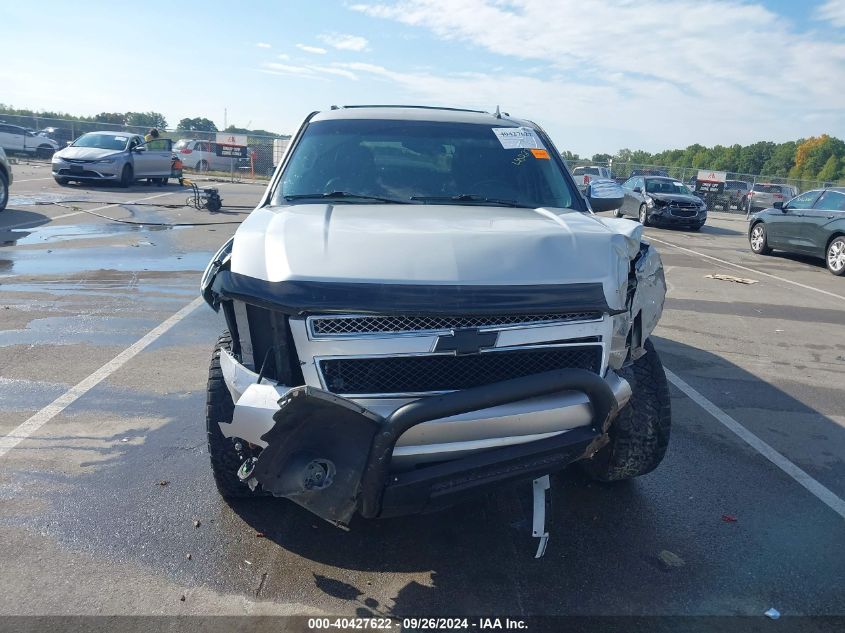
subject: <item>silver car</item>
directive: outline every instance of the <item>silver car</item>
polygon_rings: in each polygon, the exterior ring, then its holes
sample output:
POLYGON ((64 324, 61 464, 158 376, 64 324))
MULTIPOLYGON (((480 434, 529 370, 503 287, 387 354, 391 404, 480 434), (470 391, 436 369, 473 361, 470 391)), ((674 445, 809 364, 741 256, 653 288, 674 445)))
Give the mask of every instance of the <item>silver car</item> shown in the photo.
POLYGON ((137 179, 148 178, 164 183, 171 175, 172 157, 171 140, 160 138, 146 143, 140 135, 110 131, 87 133, 77 139, 68 147, 55 153, 52 159, 52 174, 58 185, 66 185, 69 181, 88 182, 118 182, 122 187, 127 187, 137 179))
POLYGON ((217 155, 217 143, 205 140, 193 139, 179 139, 174 146, 174 150, 178 153, 184 167, 200 172, 215 171, 223 171, 227 172, 233 169, 237 170, 242 162, 241 158, 233 158, 217 155))
POLYGON ((797 190, 793 187, 789 185, 770 183, 756 183, 748 194, 748 202, 750 214, 768 208, 779 207, 789 200, 797 195, 797 190))

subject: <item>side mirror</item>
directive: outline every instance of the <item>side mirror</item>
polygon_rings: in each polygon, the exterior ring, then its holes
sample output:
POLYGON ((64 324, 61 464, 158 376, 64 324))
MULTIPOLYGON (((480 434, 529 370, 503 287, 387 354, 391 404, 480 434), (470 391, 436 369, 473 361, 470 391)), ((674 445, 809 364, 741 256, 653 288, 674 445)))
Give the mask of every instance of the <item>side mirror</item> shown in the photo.
POLYGON ((602 212, 615 210, 620 208, 624 201, 624 191, 615 181, 607 179, 593 179, 586 190, 585 194, 594 212, 602 212))
POLYGON ((637 193, 641 193, 642 191, 642 190, 639 186, 633 188, 633 192, 637 193))
POLYGON ((785 213, 788 209, 788 205, 784 205, 783 201, 773 202, 773 207, 776 208, 781 209, 785 213))

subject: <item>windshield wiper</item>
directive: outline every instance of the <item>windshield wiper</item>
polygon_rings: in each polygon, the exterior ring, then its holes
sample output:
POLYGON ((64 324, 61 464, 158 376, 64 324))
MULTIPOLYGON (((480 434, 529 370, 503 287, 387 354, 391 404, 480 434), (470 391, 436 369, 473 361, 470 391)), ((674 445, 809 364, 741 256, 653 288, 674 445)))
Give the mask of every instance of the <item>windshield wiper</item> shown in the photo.
POLYGON ((515 200, 495 198, 483 196, 476 194, 459 194, 454 196, 412 196, 410 200, 428 202, 475 202, 500 205, 505 206, 523 208, 535 208, 521 203, 515 200))
POLYGON ((342 191, 332 191, 334 192, 304 194, 284 195, 285 200, 296 200, 312 198, 325 199, 334 198, 363 200, 374 201, 393 204, 410 204, 410 201, 383 197, 353 193, 342 191))

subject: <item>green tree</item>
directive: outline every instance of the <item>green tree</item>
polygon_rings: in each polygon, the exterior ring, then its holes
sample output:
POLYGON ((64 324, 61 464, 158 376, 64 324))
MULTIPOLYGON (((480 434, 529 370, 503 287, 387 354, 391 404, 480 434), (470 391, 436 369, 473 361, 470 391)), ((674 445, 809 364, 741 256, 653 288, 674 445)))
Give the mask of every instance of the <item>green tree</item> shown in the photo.
POLYGON ((94 121, 104 123, 119 125, 126 125, 126 113, 116 113, 102 112, 93 117, 94 121))
POLYGON ((167 122, 164 116, 160 113, 151 111, 149 112, 127 112, 125 116, 125 125, 138 127, 166 129, 167 122))
POLYGON ((614 157, 612 155, 604 153, 597 153, 592 156, 591 161, 595 163, 605 164, 614 157))
POLYGON ((839 178, 840 172, 840 160, 836 155, 831 155, 825 163, 821 170, 817 174, 816 179, 825 182, 830 182, 835 181, 839 178))
POLYGON ((177 126, 177 130, 184 131, 216 132, 219 130, 214 123, 210 119, 202 117, 196 117, 194 118, 184 118, 180 120, 177 126))

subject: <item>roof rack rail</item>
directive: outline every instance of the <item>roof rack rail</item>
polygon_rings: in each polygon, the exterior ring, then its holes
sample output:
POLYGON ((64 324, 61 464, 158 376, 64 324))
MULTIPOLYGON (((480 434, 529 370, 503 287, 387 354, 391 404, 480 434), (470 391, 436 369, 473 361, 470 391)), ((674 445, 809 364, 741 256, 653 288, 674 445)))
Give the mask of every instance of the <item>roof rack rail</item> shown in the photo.
POLYGON ((462 108, 431 106, 418 105, 396 104, 362 104, 360 105, 352 105, 332 106, 332 109, 374 108, 408 108, 434 110, 438 110, 462 112, 468 112, 485 114, 489 114, 487 111, 462 108))

